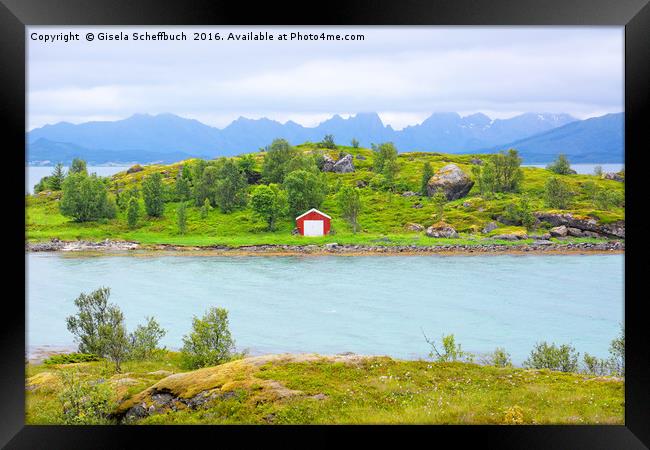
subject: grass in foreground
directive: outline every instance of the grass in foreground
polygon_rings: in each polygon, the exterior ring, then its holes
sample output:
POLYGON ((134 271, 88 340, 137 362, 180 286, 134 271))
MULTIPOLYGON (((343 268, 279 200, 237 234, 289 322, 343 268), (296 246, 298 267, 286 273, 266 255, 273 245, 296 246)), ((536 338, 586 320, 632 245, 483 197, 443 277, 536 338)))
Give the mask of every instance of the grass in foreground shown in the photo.
POLYGON ((125 363, 122 375, 112 375, 105 362, 43 366, 28 365, 27 424, 60 424, 61 404, 58 399, 61 388, 59 373, 78 370, 78 376, 88 381, 108 383, 120 405, 116 411, 123 415, 132 406, 144 403, 147 407, 154 406, 157 412, 130 423, 147 424, 280 424, 389 423, 445 424, 624 424, 624 381, 615 378, 516 368, 499 368, 466 363, 440 363, 396 360, 386 357, 291 355, 254 357, 169 377, 167 372, 181 373, 178 354, 170 352, 158 361, 125 363), (152 395, 162 392, 170 395, 177 411, 156 404, 152 395), (195 408, 187 407, 186 401, 203 397, 209 398, 206 403, 195 408))

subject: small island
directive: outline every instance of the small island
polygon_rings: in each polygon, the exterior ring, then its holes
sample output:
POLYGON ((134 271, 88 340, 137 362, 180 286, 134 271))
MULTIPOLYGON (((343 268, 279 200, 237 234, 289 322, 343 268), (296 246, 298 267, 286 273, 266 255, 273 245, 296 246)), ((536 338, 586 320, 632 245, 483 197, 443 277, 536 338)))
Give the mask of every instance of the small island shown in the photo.
POLYGON ((390 142, 361 149, 355 140, 350 146, 336 145, 333 136, 325 136, 322 142, 294 146, 279 138, 258 152, 211 160, 191 159, 168 165, 136 165, 107 179, 89 174, 84 161, 75 160, 66 176, 60 165, 36 186, 34 195, 27 195, 27 249, 31 251, 87 250, 185 250, 235 253, 296 254, 433 253, 456 252, 525 252, 618 251, 625 249, 624 172, 577 175, 563 155, 546 168, 524 167, 516 149, 493 154, 446 154, 431 152, 399 152, 390 142), (314 207, 332 217, 328 235, 317 237, 299 236, 294 218, 314 207))

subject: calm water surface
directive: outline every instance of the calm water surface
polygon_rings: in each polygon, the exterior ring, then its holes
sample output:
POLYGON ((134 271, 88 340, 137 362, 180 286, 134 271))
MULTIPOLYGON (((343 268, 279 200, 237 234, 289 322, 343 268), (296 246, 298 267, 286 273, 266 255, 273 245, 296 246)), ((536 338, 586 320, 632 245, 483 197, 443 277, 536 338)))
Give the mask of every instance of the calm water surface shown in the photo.
POLYGON ((226 307, 230 312, 231 329, 240 349, 247 348, 252 352, 298 352, 384 354, 402 358, 427 357, 428 349, 421 332, 436 338, 452 332, 467 351, 488 352, 500 345, 508 349, 517 365, 524 360, 535 343, 542 340, 573 344, 577 350, 604 357, 623 320, 623 255, 555 255, 307 257, 112 256, 82 257, 67 254, 27 254, 28 276, 28 346, 70 345, 73 341, 65 326, 65 317, 75 312, 73 301, 80 292, 88 292, 100 286, 112 287, 111 300, 124 310, 129 330, 153 314, 168 332, 163 344, 177 349, 191 326, 192 315, 200 315, 210 306, 226 307))

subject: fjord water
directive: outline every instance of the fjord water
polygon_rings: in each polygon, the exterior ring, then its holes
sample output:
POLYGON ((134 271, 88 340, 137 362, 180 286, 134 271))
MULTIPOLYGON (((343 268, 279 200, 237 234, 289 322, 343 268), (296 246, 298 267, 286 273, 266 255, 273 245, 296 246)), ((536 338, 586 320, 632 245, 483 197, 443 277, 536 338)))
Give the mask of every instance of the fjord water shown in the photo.
POLYGON ((521 364, 538 341, 574 344, 575 349, 605 358, 610 341, 619 333, 624 311, 623 255, 551 255, 294 257, 126 256, 82 257, 70 254, 28 253, 27 340, 30 348, 46 345, 73 345, 73 340, 65 325, 65 317, 76 312, 73 303, 78 294, 109 285, 112 301, 124 311, 129 330, 152 314, 168 332, 162 342, 169 348, 180 348, 183 335, 191 329, 192 316, 201 314, 211 305, 229 309, 231 328, 239 349, 248 348, 253 354, 271 352, 299 352, 379 354, 402 358, 426 357, 429 349, 422 335, 439 339, 442 334, 454 333, 465 350, 479 353, 492 351, 497 345, 507 348, 516 364, 521 364))

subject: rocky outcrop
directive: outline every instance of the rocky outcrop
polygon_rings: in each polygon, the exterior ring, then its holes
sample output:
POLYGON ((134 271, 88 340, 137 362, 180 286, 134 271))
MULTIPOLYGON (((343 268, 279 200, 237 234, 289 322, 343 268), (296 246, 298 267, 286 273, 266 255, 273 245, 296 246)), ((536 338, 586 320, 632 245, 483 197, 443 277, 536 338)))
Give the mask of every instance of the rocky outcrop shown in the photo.
POLYGON ((354 172, 354 168, 353 159, 352 155, 348 154, 339 159, 333 166, 332 171, 336 173, 349 173, 354 172))
POLYGON ((522 232, 513 232, 511 233, 506 233, 492 236, 492 239, 503 240, 514 241, 519 240, 528 239, 528 235, 526 233, 522 232))
POLYGON ((620 238, 625 238, 625 221, 620 221, 608 224, 601 224, 596 219, 589 217, 575 216, 570 213, 559 213, 535 212, 534 215, 540 222, 545 222, 554 227, 566 226, 568 234, 568 228, 573 228, 583 232, 582 236, 620 238), (584 234, 584 232, 590 232, 590 234, 584 234))
POLYGON ((456 230, 448 224, 443 222, 439 222, 427 228, 426 233, 427 237, 438 238, 457 238, 458 234, 456 230))
POLYGON ((323 162, 321 167, 321 171, 324 172, 332 172, 335 162, 329 155, 324 155, 323 158, 323 162))
POLYGON ((624 182, 624 177, 623 177, 617 173, 605 173, 602 177, 609 180, 613 180, 619 182, 624 182))
POLYGON ((490 222, 483 228, 482 233, 487 234, 494 230, 498 228, 498 225, 494 222, 490 222))
POLYGON ((406 191, 402 193, 402 197, 410 197, 417 196, 417 194, 415 192, 411 191, 406 191))
POLYGON ((26 244, 26 250, 33 252, 71 251, 87 251, 98 250, 102 251, 107 250, 134 250, 140 247, 137 242, 121 241, 112 241, 108 239, 96 242, 86 241, 62 241, 58 239, 53 239, 49 242, 29 243, 26 244))
POLYGON ((448 164, 439 170, 429 181, 427 185, 427 190, 430 197, 439 191, 442 191, 448 200, 455 200, 466 196, 471 189, 474 183, 456 164, 448 164))
POLYGON ((566 226, 562 225, 560 226, 554 227, 550 229, 550 235, 553 237, 566 237, 568 233, 568 230, 566 226))
POLYGON ((476 165, 482 165, 483 163, 484 162, 480 159, 476 158, 472 158, 470 161, 471 164, 476 165))
POLYGON ((128 174, 136 173, 144 170, 144 169, 141 165, 137 164, 135 165, 130 167, 126 172, 128 174))
POLYGON ((425 227, 423 225, 416 223, 408 223, 404 226, 407 231, 418 232, 424 231, 425 227))

